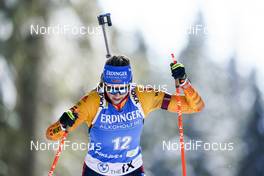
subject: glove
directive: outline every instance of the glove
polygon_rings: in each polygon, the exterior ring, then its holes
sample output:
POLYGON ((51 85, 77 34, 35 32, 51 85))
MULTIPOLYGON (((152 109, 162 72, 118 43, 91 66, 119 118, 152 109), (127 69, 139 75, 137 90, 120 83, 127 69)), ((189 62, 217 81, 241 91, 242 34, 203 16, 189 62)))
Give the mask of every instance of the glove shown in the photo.
POLYGON ((187 76, 185 72, 185 68, 183 64, 179 63, 171 63, 170 65, 173 78, 176 80, 177 79, 179 79, 180 83, 182 83, 186 80, 187 76))
POLYGON ((66 127, 72 127, 78 117, 76 113, 73 113, 73 112, 69 110, 69 111, 63 113, 59 120, 59 121, 61 125, 63 129, 64 127, 64 130, 68 128, 66 127))

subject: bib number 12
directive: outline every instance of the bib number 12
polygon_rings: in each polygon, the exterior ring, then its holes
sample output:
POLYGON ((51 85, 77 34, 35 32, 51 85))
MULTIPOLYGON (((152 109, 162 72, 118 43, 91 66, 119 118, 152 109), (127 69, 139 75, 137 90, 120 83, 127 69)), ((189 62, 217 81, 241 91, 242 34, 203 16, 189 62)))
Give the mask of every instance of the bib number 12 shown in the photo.
POLYGON ((131 136, 125 136, 123 137, 118 137, 112 140, 112 141, 114 144, 114 150, 122 150, 129 149, 129 145, 132 139, 131 136))

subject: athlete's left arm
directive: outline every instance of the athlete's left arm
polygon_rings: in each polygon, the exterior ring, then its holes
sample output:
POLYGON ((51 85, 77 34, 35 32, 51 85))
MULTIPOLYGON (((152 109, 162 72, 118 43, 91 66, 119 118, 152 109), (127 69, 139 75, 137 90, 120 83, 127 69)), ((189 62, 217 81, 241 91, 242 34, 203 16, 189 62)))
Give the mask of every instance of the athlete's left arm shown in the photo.
MULTIPOLYGON (((196 89, 192 87, 192 86, 188 80, 184 85, 180 87, 183 89, 184 95, 179 96, 180 103, 181 105, 181 109, 182 113, 192 113, 199 112, 203 109, 205 105, 204 102, 196 89)), ((167 110, 171 112, 177 112, 177 95, 171 95, 165 94, 163 100, 163 104, 166 104, 166 102, 169 98, 169 104, 168 102, 167 110)), ((166 107, 162 109, 166 109, 166 107)))
POLYGON ((165 92, 152 89, 143 89, 139 87, 138 87, 136 91, 140 101, 143 110, 146 117, 152 110, 161 109, 159 108, 173 112, 177 112, 177 99, 181 100, 180 101, 182 114, 183 113, 193 113, 201 111, 204 107, 204 103, 201 97, 197 91, 192 87, 189 81, 184 85, 182 87, 184 94, 177 97, 177 95, 172 95, 165 92))

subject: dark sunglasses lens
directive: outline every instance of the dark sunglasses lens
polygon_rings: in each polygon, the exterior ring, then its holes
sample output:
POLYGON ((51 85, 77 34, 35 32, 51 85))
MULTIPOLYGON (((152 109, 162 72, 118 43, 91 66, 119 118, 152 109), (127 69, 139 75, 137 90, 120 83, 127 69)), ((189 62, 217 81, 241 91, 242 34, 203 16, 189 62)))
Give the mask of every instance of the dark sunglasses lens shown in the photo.
POLYGON ((129 86, 119 87, 110 86, 106 86, 106 91, 109 93, 114 95, 118 93, 121 95, 126 94, 128 92, 129 88, 129 86))
POLYGON ((121 95, 127 93, 128 92, 128 88, 121 88, 123 89, 119 89, 119 92, 121 95))
POLYGON ((106 91, 108 92, 110 92, 114 89, 110 86, 106 86, 106 91))

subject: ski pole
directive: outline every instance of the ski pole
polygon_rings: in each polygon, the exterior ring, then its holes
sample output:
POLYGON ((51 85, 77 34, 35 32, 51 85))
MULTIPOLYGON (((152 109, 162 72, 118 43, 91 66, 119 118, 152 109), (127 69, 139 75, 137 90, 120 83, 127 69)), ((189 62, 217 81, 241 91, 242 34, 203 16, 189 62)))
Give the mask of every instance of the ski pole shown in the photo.
POLYGON ((61 154, 62 150, 62 148, 66 139, 68 135, 68 131, 66 130, 63 135, 62 139, 60 143, 59 148, 57 152, 53 161, 52 165, 48 174, 48 176, 52 176, 54 172, 56 166, 59 158, 61 154))
POLYGON ((103 26, 102 27, 103 34, 106 48, 107 54, 106 53, 106 58, 112 57, 111 56, 109 47, 106 33, 105 24, 109 25, 107 26, 112 26, 111 17, 110 18, 110 13, 105 13, 107 14, 102 14, 97 17, 98 19, 99 25, 103 26))
MULTIPOLYGON (((186 166, 185 157, 184 140, 184 135, 183 122, 182 117, 181 104, 179 96, 180 96, 180 92, 179 79, 177 79, 176 81, 175 79, 176 91, 177 108, 178 118, 178 125, 180 137, 181 154, 182 168, 182 176, 186 176, 186 166)), ((171 56, 173 60, 173 61, 176 65, 177 62, 176 57, 175 59, 174 54, 171 54, 171 56)))

